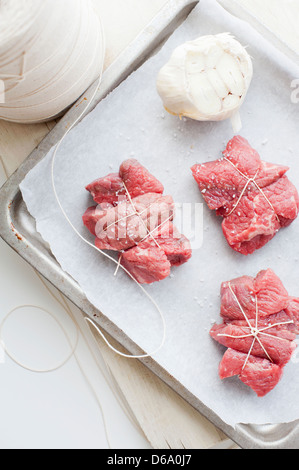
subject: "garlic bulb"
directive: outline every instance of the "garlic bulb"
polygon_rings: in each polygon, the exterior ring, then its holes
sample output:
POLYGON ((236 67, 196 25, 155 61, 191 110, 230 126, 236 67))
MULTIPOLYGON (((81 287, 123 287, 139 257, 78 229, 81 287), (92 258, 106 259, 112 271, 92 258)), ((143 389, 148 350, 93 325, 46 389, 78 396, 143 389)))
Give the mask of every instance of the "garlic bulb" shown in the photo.
POLYGON ((172 114, 182 117, 184 116, 199 121, 221 121, 231 118, 234 129, 238 133, 241 127, 239 109, 245 98, 253 76, 253 67, 251 59, 245 48, 234 38, 228 33, 224 33, 213 36, 204 36, 184 44, 175 49, 168 63, 160 70, 157 81, 157 89, 167 111, 172 114))

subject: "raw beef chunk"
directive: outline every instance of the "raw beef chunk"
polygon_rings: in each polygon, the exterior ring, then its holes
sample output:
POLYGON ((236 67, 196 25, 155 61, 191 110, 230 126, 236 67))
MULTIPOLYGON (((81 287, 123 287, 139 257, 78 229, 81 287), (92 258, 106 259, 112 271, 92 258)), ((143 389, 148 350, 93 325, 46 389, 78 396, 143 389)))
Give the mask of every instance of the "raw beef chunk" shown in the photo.
POLYGON ((125 184, 129 193, 130 193, 131 197, 136 197, 144 194, 151 193, 163 194, 164 188, 162 184, 141 165, 137 160, 132 159, 126 161, 120 166, 120 170, 119 174, 122 180, 125 184))
POLYGON ((98 205, 104 202, 112 204, 118 201, 119 197, 126 194, 122 179, 120 178, 119 174, 110 174, 105 177, 97 180, 88 185, 86 188, 91 194, 94 200, 98 205))
POLYGON ((247 358, 247 355, 231 349, 228 349, 224 356, 219 368, 219 374, 221 379, 224 379, 238 375, 241 381, 248 386, 260 397, 267 395, 269 391, 274 389, 281 379, 283 371, 281 367, 264 359, 250 357, 247 362, 247 366, 243 370, 243 366, 247 358))
POLYGON ((140 283, 149 283, 161 280, 168 276, 170 273, 171 266, 179 266, 185 263, 191 258, 192 254, 189 242, 187 238, 178 232, 171 222, 153 232, 154 238, 148 238, 137 246, 121 254, 120 257, 122 264, 140 283), (156 244, 158 241, 158 247, 156 244))
POLYGON ((230 320, 244 320, 244 316, 238 304, 234 298, 233 291, 246 315, 250 319, 256 319, 256 309, 255 298, 257 298, 259 311, 259 317, 265 317, 281 311, 287 308, 289 301, 289 296, 281 281, 271 269, 260 272, 256 278, 246 276, 233 280, 228 283, 224 282, 221 288, 221 315, 225 321, 230 320))
POLYGON ((140 196, 149 193, 163 194, 164 188, 162 184, 152 175, 135 159, 131 159, 124 162, 121 166, 118 174, 113 173, 97 180, 87 186, 86 188, 91 194, 94 200, 97 204, 101 204, 104 202, 113 203, 118 203, 121 196, 127 197, 127 190, 132 198, 140 196), (127 189, 126 192, 125 185, 127 189))
POLYGON ((222 284, 221 289, 221 315, 223 319, 223 324, 213 326, 210 332, 211 337, 220 344, 228 348, 219 367, 219 373, 221 380, 238 375, 241 381, 253 389, 260 398, 266 395, 279 383, 283 373, 283 369, 289 362, 297 346, 296 337, 299 331, 299 299, 289 296, 281 281, 271 269, 259 273, 255 279, 247 275, 222 284))
POLYGON ((149 247, 144 249, 138 246, 129 250, 124 253, 121 258, 121 263, 134 278, 141 284, 150 284, 154 282, 163 280, 169 276, 171 272, 171 266, 163 250, 157 247, 149 247))
POLYGON ((111 174, 95 181, 86 187, 91 194, 97 206, 89 207, 83 216, 83 223, 95 238, 95 246, 101 250, 110 250, 119 252, 119 262, 131 276, 141 284, 150 284, 167 278, 170 274, 172 266, 179 266, 187 262, 193 256, 189 240, 176 229, 172 222, 174 215, 174 202, 171 196, 163 196, 164 189, 162 184, 137 161, 131 159, 122 163, 118 174, 111 174))
POLYGON ((289 226, 297 217, 299 209, 299 196, 297 190, 285 175, 289 168, 285 166, 271 164, 261 161, 259 154, 254 150, 244 138, 237 136, 230 141, 220 160, 193 166, 192 172, 204 199, 211 210, 215 210, 217 215, 223 217, 222 229, 228 243, 235 251, 248 255, 261 248, 271 240, 281 228, 289 226))
POLYGON ((127 201, 119 203, 116 207, 110 208, 101 214, 96 225, 96 246, 103 250, 112 250, 117 251, 126 250, 134 246, 147 237, 148 233, 174 216, 174 204, 173 199, 169 196, 162 196, 158 194, 149 193, 132 199, 133 205, 127 201))

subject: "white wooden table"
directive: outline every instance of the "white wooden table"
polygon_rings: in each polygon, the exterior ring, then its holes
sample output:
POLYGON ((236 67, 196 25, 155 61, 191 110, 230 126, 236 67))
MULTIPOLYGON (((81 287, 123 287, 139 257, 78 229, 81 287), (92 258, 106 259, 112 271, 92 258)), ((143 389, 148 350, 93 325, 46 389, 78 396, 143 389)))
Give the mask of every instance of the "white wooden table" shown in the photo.
MULTIPOLYGON (((110 352, 99 338, 95 340, 82 320, 81 313, 71 306, 73 315, 80 326, 81 333, 79 345, 76 355, 65 367, 55 373, 39 375, 23 370, 2 354, 0 367, 1 387, 0 413, 2 425, 0 429, 0 448, 106 448, 107 444, 99 404, 101 403, 106 420, 109 437, 113 448, 201 448, 207 448, 217 445, 229 445, 224 435, 194 410, 137 361, 128 361, 110 352), (103 356, 138 427, 134 426, 118 403, 99 370, 97 361, 102 361, 103 356)), ((49 288, 61 303, 64 299, 56 292, 43 284, 38 275, 0 240, 0 268, 1 318, 14 307, 25 303, 38 305, 59 313, 61 307, 50 294, 49 288)), ((167 2, 167 0, 94 0, 103 20, 107 42, 106 68, 167 2)), ((21 125, 2 122, 0 124, 0 185, 10 175, 40 142, 55 124, 21 125)), ((299 17, 299 0, 236 0, 239 4, 247 7, 268 26, 279 34, 294 48, 299 49, 299 36, 295 17, 299 17)), ((28 346, 31 338, 23 337, 16 318, 15 323, 11 322, 9 333, 14 333, 20 356, 28 346)), ((59 349, 55 334, 45 330, 42 320, 31 325, 35 330, 33 335, 48 335, 47 341, 59 349)), ((39 344, 38 354, 44 354, 43 346, 39 344)))

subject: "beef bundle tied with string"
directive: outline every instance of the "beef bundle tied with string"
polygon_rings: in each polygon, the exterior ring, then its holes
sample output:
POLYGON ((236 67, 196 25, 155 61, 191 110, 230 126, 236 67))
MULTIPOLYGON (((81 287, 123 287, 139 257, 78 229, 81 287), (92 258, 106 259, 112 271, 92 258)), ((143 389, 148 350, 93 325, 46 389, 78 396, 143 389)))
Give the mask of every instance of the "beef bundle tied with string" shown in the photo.
POLYGON ((288 167, 265 162, 261 160, 260 156, 243 137, 236 136, 228 144, 222 158, 216 161, 193 166, 192 171, 203 197, 210 209, 216 211, 217 215, 223 217, 222 229, 228 243, 235 251, 245 255, 249 255, 266 245, 277 233, 280 229, 288 226, 297 218, 299 209, 299 196, 297 191, 286 175, 288 167))
POLYGON ((269 269, 259 273, 256 278, 245 276, 222 284, 221 291, 221 315, 224 322, 220 325, 214 325, 210 333, 211 337, 222 345, 228 348, 220 364, 219 373, 221 379, 226 379, 237 375, 242 382, 251 388, 259 397, 263 397, 273 390, 281 380, 284 368, 290 361, 297 346, 296 337, 299 333, 299 298, 290 297, 281 281, 273 271, 269 269))
POLYGON ((187 262, 193 256, 189 240, 177 230, 173 223, 175 205, 171 196, 164 196, 164 187, 154 176, 135 159, 131 159, 123 162, 118 173, 112 173, 96 180, 86 187, 91 194, 96 204, 87 209, 83 217, 83 223, 96 238, 95 245, 101 250, 110 250, 119 252, 119 263, 139 284, 151 284, 165 279, 170 275, 172 266, 179 266, 187 262))

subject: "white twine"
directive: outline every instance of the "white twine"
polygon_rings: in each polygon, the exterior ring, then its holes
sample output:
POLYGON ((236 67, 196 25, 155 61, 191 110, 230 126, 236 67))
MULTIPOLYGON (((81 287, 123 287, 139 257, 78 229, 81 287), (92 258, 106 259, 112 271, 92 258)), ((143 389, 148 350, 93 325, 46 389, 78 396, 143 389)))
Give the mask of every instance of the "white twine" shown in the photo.
POLYGON ((84 92, 98 77, 104 60, 105 42, 100 18, 95 11, 91 0, 0 0, 0 78, 5 84, 5 102, 0 104, 0 119, 16 122, 30 123, 50 120, 57 116, 79 98, 84 92))
POLYGON ((151 357, 157 354, 164 346, 166 339, 166 322, 162 311, 154 299, 135 278, 129 271, 110 255, 101 250, 82 236, 82 235, 71 222, 62 205, 58 196, 55 184, 55 162, 58 151, 64 140, 68 134, 78 123, 91 105, 96 95, 102 79, 102 73, 97 83, 96 88, 93 94, 84 110, 67 130, 55 147, 52 158, 51 171, 51 182, 54 195, 57 203, 64 217, 76 235, 86 244, 98 252, 109 260, 116 264, 117 270, 122 269, 136 284, 150 301, 159 314, 163 328, 163 334, 161 344, 155 350, 150 353, 139 355, 128 355, 121 352, 114 348, 109 342, 96 323, 88 317, 85 317, 85 321, 91 325, 98 333, 102 338, 108 347, 117 354, 122 357, 130 359, 142 359, 151 357))
POLYGON ((249 337, 253 337, 253 341, 249 351, 242 369, 243 370, 245 369, 248 363, 249 359, 251 355, 256 341, 258 342, 265 354, 271 363, 274 362, 259 338, 260 335, 276 338, 282 341, 288 341, 290 340, 266 333, 264 332, 275 327, 285 325, 294 324, 294 321, 283 322, 277 323, 264 328, 258 328, 259 315, 258 306, 258 301, 257 296, 255 296, 256 310, 255 327, 252 326, 235 293, 232 288, 231 283, 228 284, 230 290, 242 313, 249 327, 243 327, 250 330, 250 333, 245 335, 239 335, 237 336, 225 334, 218 334, 217 337, 226 337, 234 339, 244 339, 249 337))
POLYGON ((48 310, 42 307, 28 304, 23 304, 25 305, 18 306, 11 310, 2 320, 0 326, 0 335, 2 347, 5 352, 10 359, 18 365, 24 369, 33 372, 41 374, 56 371, 63 367, 70 359, 74 354, 77 348, 79 340, 79 332, 76 324, 76 339, 73 345, 68 335, 66 330, 61 322, 48 310), (8 348, 5 341, 2 338, 2 334, 3 328, 8 319, 16 312, 26 308, 31 308, 29 309, 39 310, 49 315, 58 325, 61 329, 71 349, 69 354, 59 364, 47 369, 36 369, 32 367, 25 364, 18 360, 8 348))

